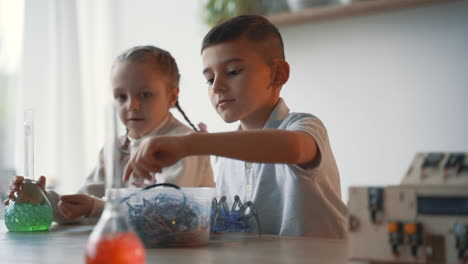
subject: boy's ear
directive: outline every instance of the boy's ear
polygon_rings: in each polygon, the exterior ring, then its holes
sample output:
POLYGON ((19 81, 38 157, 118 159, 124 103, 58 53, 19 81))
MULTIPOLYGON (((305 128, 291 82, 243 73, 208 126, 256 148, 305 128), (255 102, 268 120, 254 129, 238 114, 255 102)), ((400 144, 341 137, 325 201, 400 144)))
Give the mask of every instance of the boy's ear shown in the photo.
POLYGON ((280 88, 288 81, 290 72, 290 69, 289 64, 283 59, 277 58, 273 60, 273 73, 272 86, 275 88, 280 88))

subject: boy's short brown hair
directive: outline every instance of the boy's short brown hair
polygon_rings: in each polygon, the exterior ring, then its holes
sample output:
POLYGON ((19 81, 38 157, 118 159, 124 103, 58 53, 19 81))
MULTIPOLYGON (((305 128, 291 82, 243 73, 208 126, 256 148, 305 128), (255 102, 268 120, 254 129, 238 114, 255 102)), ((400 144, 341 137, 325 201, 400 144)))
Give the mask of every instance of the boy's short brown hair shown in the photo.
POLYGON ((201 53, 206 48, 212 45, 230 41, 234 41, 244 37, 254 44, 264 45, 259 50, 268 61, 278 58, 285 59, 283 41, 280 32, 272 23, 262 16, 254 15, 242 15, 233 18, 216 26, 209 31, 204 38, 202 44, 201 53))

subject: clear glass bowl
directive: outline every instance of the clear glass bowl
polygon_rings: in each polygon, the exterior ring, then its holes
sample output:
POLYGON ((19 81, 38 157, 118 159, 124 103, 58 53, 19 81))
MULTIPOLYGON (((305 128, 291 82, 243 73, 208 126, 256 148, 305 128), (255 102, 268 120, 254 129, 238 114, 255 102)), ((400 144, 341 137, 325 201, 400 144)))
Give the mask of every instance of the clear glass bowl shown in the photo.
POLYGON ((155 184, 140 190, 130 189, 126 189, 127 195, 123 195, 121 201, 122 206, 133 228, 142 240, 146 247, 150 248, 157 247, 189 247, 202 246, 208 244, 210 232, 210 227, 211 205, 215 192, 215 188, 180 188, 176 186, 168 184, 155 184))

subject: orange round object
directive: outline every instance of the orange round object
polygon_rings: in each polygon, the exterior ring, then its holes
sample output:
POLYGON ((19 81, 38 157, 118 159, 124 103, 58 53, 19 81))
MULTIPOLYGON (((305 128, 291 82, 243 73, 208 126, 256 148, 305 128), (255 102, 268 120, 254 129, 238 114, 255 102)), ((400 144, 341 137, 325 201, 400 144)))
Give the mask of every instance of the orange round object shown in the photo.
POLYGON ((396 222, 391 222, 387 223, 387 229, 388 233, 394 233, 398 231, 398 223, 396 222))
POLYGON ((125 232, 126 233, 109 234, 96 241, 89 242, 86 248, 86 264, 131 264, 145 264, 145 250, 142 243, 136 234, 129 232, 125 232))
POLYGON ((417 224, 415 223, 408 223, 404 225, 404 230, 406 234, 415 234, 417 231, 417 224))

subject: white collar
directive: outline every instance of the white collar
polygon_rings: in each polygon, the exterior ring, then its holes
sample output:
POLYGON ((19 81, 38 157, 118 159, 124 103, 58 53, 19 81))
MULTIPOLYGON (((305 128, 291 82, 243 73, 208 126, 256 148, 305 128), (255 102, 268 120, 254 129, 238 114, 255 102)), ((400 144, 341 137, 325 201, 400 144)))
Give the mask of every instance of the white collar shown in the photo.
MULTIPOLYGON (((290 110, 289 109, 282 98, 281 99, 280 97, 278 102, 270 114, 270 115, 267 121, 264 126, 264 128, 276 128, 279 126, 275 123, 279 122, 281 123, 289 114, 290 110)), ((238 132, 243 130, 241 125, 239 124, 238 129, 237 127, 238 132)))
POLYGON ((273 110, 264 126, 264 128, 277 128, 278 126, 277 122, 281 122, 280 123, 288 116, 290 111, 288 107, 282 98, 281 97, 273 110))

